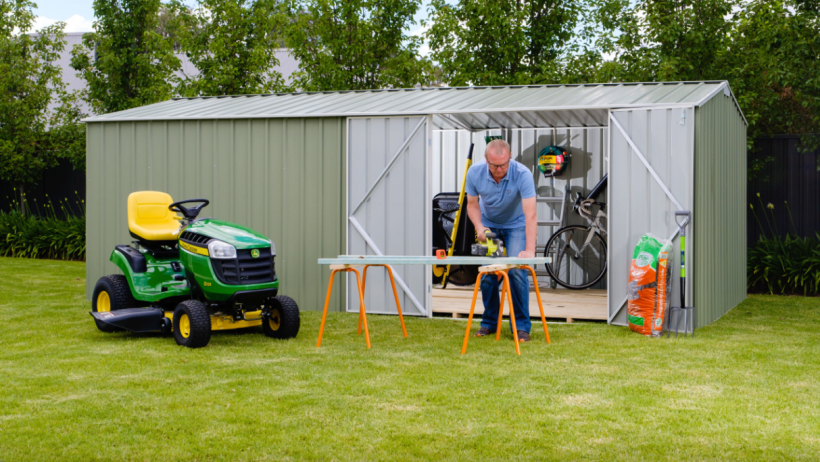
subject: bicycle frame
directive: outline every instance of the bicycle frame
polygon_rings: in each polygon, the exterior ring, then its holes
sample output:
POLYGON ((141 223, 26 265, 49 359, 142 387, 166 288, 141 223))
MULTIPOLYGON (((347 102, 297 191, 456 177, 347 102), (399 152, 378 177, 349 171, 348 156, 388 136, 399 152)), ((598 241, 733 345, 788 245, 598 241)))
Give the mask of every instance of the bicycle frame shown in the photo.
POLYGON ((603 210, 604 204, 598 203, 595 199, 603 190, 606 187, 608 175, 604 175, 598 183, 583 200, 579 194, 576 200, 576 205, 573 210, 586 220, 589 226, 589 232, 583 245, 576 253, 574 258, 579 258, 580 254, 588 247, 592 240, 593 234, 597 232, 603 236, 608 236, 605 226, 603 226, 600 220, 607 217, 603 210), (593 217, 593 213, 589 208, 597 204, 600 207, 593 217))

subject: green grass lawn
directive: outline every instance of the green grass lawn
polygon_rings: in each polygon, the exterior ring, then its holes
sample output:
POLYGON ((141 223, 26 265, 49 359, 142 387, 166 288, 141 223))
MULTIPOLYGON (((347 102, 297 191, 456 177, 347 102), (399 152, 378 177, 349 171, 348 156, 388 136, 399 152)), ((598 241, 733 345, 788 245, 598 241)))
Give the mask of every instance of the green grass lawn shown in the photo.
POLYGON ((100 333, 94 326, 84 294, 84 264, 0 258, 0 461, 79 460, 235 461, 240 460, 765 460, 795 459, 818 460, 820 445, 820 298, 753 296, 713 325, 699 330, 695 339, 647 339, 624 328, 597 323, 550 324, 551 345, 544 344, 540 322, 533 326, 533 343, 522 345, 522 356, 516 357, 507 325, 501 341, 472 338, 467 355, 459 355, 465 322, 446 319, 407 319, 408 339, 402 338, 396 317, 370 316, 372 350, 355 334, 356 314, 330 314, 321 350, 315 347, 321 312, 302 312, 302 330, 295 340, 275 341, 258 331, 215 333, 206 349, 179 348, 171 336, 100 333))

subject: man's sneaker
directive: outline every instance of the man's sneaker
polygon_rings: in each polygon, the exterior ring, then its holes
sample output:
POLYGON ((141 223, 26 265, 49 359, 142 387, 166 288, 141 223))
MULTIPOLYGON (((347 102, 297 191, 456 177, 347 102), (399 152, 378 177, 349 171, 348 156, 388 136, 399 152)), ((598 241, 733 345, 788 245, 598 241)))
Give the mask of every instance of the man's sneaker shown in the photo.
POLYGON ((519 339, 519 343, 528 342, 530 341, 530 337, 528 332, 522 331, 517 331, 518 339, 519 339))
POLYGON ((481 337, 490 335, 495 332, 491 332, 489 328, 483 327, 482 327, 476 332, 475 336, 477 337, 481 337))

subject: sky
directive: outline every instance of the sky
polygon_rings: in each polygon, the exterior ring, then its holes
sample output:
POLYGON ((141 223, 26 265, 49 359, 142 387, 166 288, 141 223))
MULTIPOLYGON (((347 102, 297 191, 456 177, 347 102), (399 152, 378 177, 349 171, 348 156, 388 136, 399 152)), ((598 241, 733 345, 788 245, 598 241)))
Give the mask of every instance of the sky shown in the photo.
POLYGON ((92 30, 92 24, 94 15, 93 6, 93 0, 34 0, 38 7, 33 11, 38 15, 34 29, 36 30, 54 23, 58 21, 62 21, 66 22, 66 32, 88 32, 92 30))
MULTIPOLYGON (((91 32, 94 18, 93 0, 34 0, 38 7, 33 11, 38 15, 34 29, 36 30, 59 21, 67 22, 65 32, 91 32)), ((424 0, 422 7, 415 17, 417 23, 423 19, 427 19, 427 8, 430 0, 424 0)), ((416 35, 424 32, 418 23, 410 31, 411 35, 416 35)), ((427 55, 428 49, 425 44, 421 51, 423 55, 427 55)))

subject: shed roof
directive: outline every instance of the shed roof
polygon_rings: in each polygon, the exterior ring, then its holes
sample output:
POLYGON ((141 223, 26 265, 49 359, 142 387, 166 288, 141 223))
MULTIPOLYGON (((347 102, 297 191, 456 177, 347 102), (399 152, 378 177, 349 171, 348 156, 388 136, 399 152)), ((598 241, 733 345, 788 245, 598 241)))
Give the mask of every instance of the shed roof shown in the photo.
POLYGON ((452 87, 291 93, 187 98, 179 98, 138 108, 87 118, 86 122, 274 118, 377 116, 434 114, 437 128, 479 128, 582 127, 607 126, 606 114, 608 110, 636 107, 686 107, 699 106, 721 92, 728 96, 732 94, 726 81, 622 83, 598 84, 476 87, 452 87))

